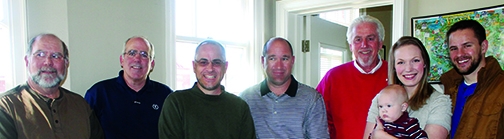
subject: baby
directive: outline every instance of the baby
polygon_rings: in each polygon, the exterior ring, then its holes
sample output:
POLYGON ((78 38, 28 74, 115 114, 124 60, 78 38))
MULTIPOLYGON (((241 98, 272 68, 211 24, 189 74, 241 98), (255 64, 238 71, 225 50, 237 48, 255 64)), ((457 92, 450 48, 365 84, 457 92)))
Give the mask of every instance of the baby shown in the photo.
POLYGON ((424 139, 428 138, 426 132, 421 129, 417 119, 410 117, 406 111, 408 107, 408 98, 407 94, 405 90, 402 86, 393 84, 395 85, 390 85, 382 89, 378 97, 379 120, 383 127, 383 130, 389 134, 400 139, 407 139, 411 138, 420 139, 424 139))

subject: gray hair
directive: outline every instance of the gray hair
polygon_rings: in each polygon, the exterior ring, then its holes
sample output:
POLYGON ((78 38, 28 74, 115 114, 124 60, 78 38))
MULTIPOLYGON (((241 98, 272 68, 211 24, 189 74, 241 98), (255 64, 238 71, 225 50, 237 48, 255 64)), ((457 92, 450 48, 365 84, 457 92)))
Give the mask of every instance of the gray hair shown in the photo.
POLYGON ((372 23, 376 25, 377 27, 376 33, 377 31, 378 33, 378 37, 379 37, 381 42, 383 42, 384 41, 385 33, 384 27, 382 23, 377 19, 374 17, 367 15, 363 15, 353 20, 352 24, 348 27, 346 37, 347 37, 347 41, 350 45, 351 44, 353 39, 352 36, 353 35, 352 32, 354 28, 358 25, 362 23, 372 23))
POLYGON ((69 55, 69 54, 67 46, 60 38, 53 34, 47 33, 43 33, 45 34, 40 34, 32 38, 29 42, 28 47, 26 51, 26 56, 30 56, 32 52, 33 46, 34 43, 42 37, 47 36, 49 36, 57 38, 59 41, 60 39, 61 45, 62 43, 63 53, 64 59, 67 59, 68 61, 69 55))
POLYGON ((204 40, 203 42, 199 43, 197 47, 196 47, 194 59, 196 60, 198 52, 202 45, 209 44, 216 45, 214 46, 219 46, 220 50, 221 50, 222 54, 223 61, 226 61, 226 54, 224 46, 220 43, 214 40, 204 40))
POLYGON ((123 50, 122 52, 123 54, 126 50, 126 45, 131 39, 136 38, 141 38, 146 42, 147 42, 150 48, 149 52, 151 56, 151 60, 153 60, 155 56, 155 52, 153 44, 145 37, 141 36, 135 36, 128 38, 125 42, 123 46, 123 50))

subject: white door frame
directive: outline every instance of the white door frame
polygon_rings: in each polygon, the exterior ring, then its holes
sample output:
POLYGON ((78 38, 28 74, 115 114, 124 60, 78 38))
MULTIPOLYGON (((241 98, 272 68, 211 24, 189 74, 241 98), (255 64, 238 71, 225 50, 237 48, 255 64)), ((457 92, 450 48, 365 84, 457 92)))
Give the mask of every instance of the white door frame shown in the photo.
POLYGON ((393 5, 393 22, 392 43, 399 39, 404 34, 404 23, 408 23, 406 17, 408 14, 406 8, 408 0, 280 0, 276 2, 276 36, 284 37, 290 41, 293 46, 294 55, 296 56, 296 63, 293 70, 293 75, 301 77, 300 82, 308 82, 303 76, 306 71, 301 66, 311 62, 304 59, 310 59, 300 50, 301 42, 306 36, 303 24, 303 19, 302 15, 317 13, 334 10, 357 8, 377 7, 378 6, 393 5))

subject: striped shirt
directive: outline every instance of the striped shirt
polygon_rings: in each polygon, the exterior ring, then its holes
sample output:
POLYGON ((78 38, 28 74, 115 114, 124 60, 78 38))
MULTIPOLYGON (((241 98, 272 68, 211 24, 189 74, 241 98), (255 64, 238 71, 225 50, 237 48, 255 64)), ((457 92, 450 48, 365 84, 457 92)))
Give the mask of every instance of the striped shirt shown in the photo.
POLYGON ((247 102, 250 107, 255 126, 256 132, 258 138, 329 138, 325 106, 323 99, 319 93, 313 88, 301 83, 297 82, 291 74, 292 80, 286 92, 279 96, 275 95, 267 86, 266 80, 245 90, 240 96, 247 102))
POLYGON ((419 123, 417 119, 408 116, 408 112, 403 112, 403 113, 400 118, 395 121, 392 123, 388 123, 380 119, 383 125, 384 131, 391 135, 395 136, 399 139, 428 139, 427 135, 425 131, 421 129, 419 123))

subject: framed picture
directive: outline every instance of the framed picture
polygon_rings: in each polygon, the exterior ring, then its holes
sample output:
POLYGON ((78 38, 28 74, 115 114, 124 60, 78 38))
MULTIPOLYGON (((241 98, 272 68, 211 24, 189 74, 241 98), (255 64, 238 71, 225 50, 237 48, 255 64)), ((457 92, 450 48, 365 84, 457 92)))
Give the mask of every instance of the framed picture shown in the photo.
POLYGON ((445 37, 446 33, 453 24, 461 20, 473 19, 481 23, 486 30, 486 34, 489 46, 485 56, 494 56, 499 62, 502 68, 504 69, 504 5, 496 6, 464 11, 449 13, 428 16, 414 17, 411 20, 412 25, 411 29, 412 36, 417 38, 422 41, 426 48, 430 57, 431 65, 430 73, 428 79, 429 83, 440 83, 439 79, 442 74, 452 68, 452 65, 450 61, 447 44, 445 42, 445 37))

